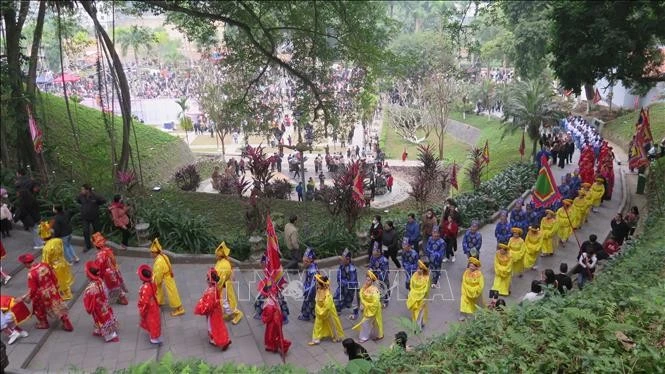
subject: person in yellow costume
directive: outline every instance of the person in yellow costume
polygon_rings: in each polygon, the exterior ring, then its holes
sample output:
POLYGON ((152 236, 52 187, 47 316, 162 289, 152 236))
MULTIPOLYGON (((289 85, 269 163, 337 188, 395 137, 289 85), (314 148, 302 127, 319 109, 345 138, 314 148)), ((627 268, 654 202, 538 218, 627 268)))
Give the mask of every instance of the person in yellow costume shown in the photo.
POLYGON ((513 236, 509 239, 508 244, 510 251, 511 258, 512 262, 512 275, 522 277, 523 267, 523 260, 525 249, 524 245, 524 241, 521 237, 522 233, 522 228, 515 227, 511 229, 513 236))
POLYGON ((356 330, 360 329, 359 340, 362 343, 371 339, 376 341, 382 339, 384 335, 383 330, 381 295, 379 289, 374 285, 378 278, 371 270, 368 270, 365 282, 359 293, 359 298, 362 311, 362 320, 352 328, 356 330))
POLYGON ((229 259, 230 249, 223 241, 215 250, 216 260, 215 269, 220 279, 217 284, 220 290, 220 295, 222 295, 222 307, 225 319, 230 319, 234 325, 240 322, 244 315, 238 308, 237 299, 235 292, 235 287, 233 281, 233 269, 229 259))
POLYGON ((150 251, 154 259, 152 279, 156 287, 156 297, 157 301, 160 306, 164 304, 164 301, 162 285, 166 288, 166 292, 169 300, 169 304, 172 309, 171 316, 179 316, 184 314, 185 310, 182 305, 169 258, 163 253, 161 245, 157 239, 154 239, 150 247, 150 251))
POLYGON ((578 195, 573 201, 572 207, 573 213, 571 217, 573 228, 576 229, 580 228, 584 222, 585 218, 586 207, 587 203, 585 199, 585 191, 581 189, 578 191, 578 195))
POLYGON ((412 321, 417 323, 423 329, 427 320, 428 314, 428 310, 427 299, 430 287, 430 276, 428 266, 418 259, 418 269, 412 276, 410 280, 410 288, 406 303, 407 308, 411 313, 412 321))
POLYGON ((483 305, 482 294, 484 287, 484 280, 483 275, 480 269, 481 265, 480 261, 474 257, 469 257, 467 268, 463 274, 461 289, 461 296, 460 311, 462 315, 459 320, 464 320, 466 315, 475 313, 479 306, 483 305))
POLYGON ((74 282, 74 276, 72 275, 70 263, 66 261, 64 253, 64 245, 62 239, 53 237, 51 227, 47 222, 41 222, 38 228, 40 237, 44 240, 45 244, 42 250, 42 262, 51 266, 55 273, 58 284, 58 290, 62 299, 66 301, 72 299, 72 294, 71 287, 74 282))
POLYGON ((312 335, 312 340, 307 344, 312 345, 318 345, 323 338, 330 337, 333 342, 340 342, 344 337, 344 333, 343 328, 335 307, 334 301, 329 289, 330 282, 327 276, 316 274, 315 279, 317 284, 317 288, 315 300, 315 317, 312 335))
POLYGON ((597 208, 601 205, 603 197, 605 193, 604 178, 600 177, 595 179, 595 183, 591 186, 590 193, 592 197, 592 210, 595 212, 597 208))
POLYGON ((538 227, 534 227, 530 226, 524 244, 525 249, 525 253, 523 263, 523 267, 526 269, 537 270, 536 262, 539 254, 542 250, 542 246, 543 238, 542 231, 538 227))
POLYGON ((562 202, 563 206, 558 209, 556 214, 557 216, 557 235, 559 238, 561 244, 565 247, 566 244, 573 231, 572 225, 574 212, 571 206, 573 201, 569 199, 564 199, 562 202))
POLYGON ((507 244, 498 243, 494 261, 494 267, 495 275, 492 289, 498 291, 499 295, 506 296, 510 295, 510 288, 512 277, 512 262, 510 250, 507 244))
POLYGON ((550 256, 554 254, 555 246, 555 236, 558 230, 558 221, 556 217, 556 213, 548 208, 545 212, 546 216, 541 219, 540 228, 540 232, 542 236, 542 252, 543 256, 550 256))
POLYGON ((584 189, 585 193, 585 197, 586 205, 584 219, 581 223, 582 224, 588 221, 588 215, 591 210, 593 203, 593 196, 590 189, 591 185, 590 183, 583 183, 582 185, 582 189, 584 189))

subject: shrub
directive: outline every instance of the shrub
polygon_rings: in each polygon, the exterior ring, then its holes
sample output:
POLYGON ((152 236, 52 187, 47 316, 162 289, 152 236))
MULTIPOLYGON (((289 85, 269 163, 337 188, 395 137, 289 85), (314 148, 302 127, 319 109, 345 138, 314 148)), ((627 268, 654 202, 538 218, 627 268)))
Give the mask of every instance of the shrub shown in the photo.
POLYGON ((483 150, 477 147, 472 147, 468 154, 468 158, 471 162, 467 168, 466 167, 466 172, 473 186, 474 190, 477 190, 481 185, 481 179, 482 173, 485 168, 486 164, 483 158, 483 150))
POLYGON ((265 197, 270 198, 286 200, 289 199, 291 193, 294 187, 286 180, 277 180, 265 186, 265 197))
POLYGON ((175 173, 174 178, 176 184, 181 190, 186 191, 195 191, 199 186, 201 178, 199 173, 195 164, 191 164, 181 168, 175 173))

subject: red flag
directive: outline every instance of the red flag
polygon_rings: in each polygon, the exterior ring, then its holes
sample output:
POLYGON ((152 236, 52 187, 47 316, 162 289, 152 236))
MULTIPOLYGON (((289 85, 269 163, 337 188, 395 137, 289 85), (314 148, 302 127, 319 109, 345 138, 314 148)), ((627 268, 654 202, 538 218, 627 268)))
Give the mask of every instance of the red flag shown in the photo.
POLYGON ((270 280, 273 284, 278 286, 274 287, 275 292, 282 287, 285 282, 283 278, 283 271, 280 257, 278 240, 270 214, 268 214, 266 220, 266 231, 267 239, 265 256, 266 258, 264 270, 266 278, 270 280))
POLYGON ((353 180, 352 192, 352 196, 355 202, 361 207, 363 207, 365 203, 364 196, 364 182, 363 177, 361 174, 360 166, 358 160, 352 166, 352 172, 356 174, 353 180))
POLYGON ((524 131, 522 131, 522 135, 521 142, 519 148, 519 152, 522 157, 524 156, 525 152, 525 138, 524 131))
POLYGON ((637 132, 641 132, 642 140, 644 144, 653 142, 653 136, 650 127, 649 114, 648 110, 644 110, 643 107, 640 112, 640 115, 638 119, 638 127, 637 132))
POLYGON ((405 161, 408 155, 407 151, 406 153, 406 149, 405 146, 403 152, 401 156, 403 162, 405 161))
POLYGON ((593 99, 593 103, 596 104, 602 100, 602 98, 598 89, 599 88, 596 88, 593 99))
POLYGON ((629 169, 638 169, 644 166, 648 165, 649 162, 645 155, 644 150, 644 142, 642 138, 642 135, 639 131, 635 136, 630 146, 629 153, 629 169))
POLYGON ((636 96, 634 98, 634 108, 636 111, 639 107, 639 98, 640 97, 636 96))
POLYGON ((543 155, 541 159, 541 166, 532 194, 532 200, 536 208, 550 206, 554 201, 561 200, 562 196, 557 187, 555 179, 550 168, 548 160, 546 155, 543 155))
POLYGON ((34 117, 29 107, 26 107, 28 115, 29 128, 35 151, 38 154, 42 152, 43 146, 43 134, 38 126, 34 117))
POLYGON ((564 90, 563 93, 565 97, 569 97, 573 92, 573 90, 571 89, 569 90, 564 90))
POLYGON ((451 174, 450 181, 451 186, 458 190, 457 171, 456 167, 456 163, 454 162, 451 174))
POLYGON ((488 140, 486 140, 486 142, 484 146, 482 155, 483 159, 486 164, 489 164, 490 160, 490 155, 489 151, 488 140))

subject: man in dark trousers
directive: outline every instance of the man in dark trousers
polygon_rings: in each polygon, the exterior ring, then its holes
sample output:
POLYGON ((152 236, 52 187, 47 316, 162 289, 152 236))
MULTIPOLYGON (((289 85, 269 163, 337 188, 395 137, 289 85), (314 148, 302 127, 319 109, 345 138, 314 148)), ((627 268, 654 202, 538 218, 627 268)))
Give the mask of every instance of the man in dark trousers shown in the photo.
POLYGON ((83 233, 85 244, 85 252, 89 251, 92 247, 91 238, 91 226, 93 230, 92 232, 98 232, 101 228, 99 217, 99 206, 106 203, 105 199, 94 192, 90 184, 84 184, 76 201, 80 204, 80 216, 83 227, 83 233))

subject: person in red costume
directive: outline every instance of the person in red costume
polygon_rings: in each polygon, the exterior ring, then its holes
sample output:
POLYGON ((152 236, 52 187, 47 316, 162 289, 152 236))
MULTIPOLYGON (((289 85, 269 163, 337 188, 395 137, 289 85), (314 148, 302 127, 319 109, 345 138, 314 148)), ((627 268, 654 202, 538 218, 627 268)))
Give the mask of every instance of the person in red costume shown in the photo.
POLYGON ((217 346, 223 351, 227 349, 231 343, 227 329, 225 324, 219 288, 217 286, 220 278, 214 268, 210 268, 207 274, 207 278, 208 288, 206 289, 195 307, 194 313, 197 315, 206 316, 207 320, 209 340, 210 344, 217 346))
POLYGON ((118 342, 119 338, 117 333, 118 327, 117 319, 109 303, 106 289, 101 277, 102 272, 94 261, 88 261, 85 265, 86 275, 90 281, 83 294, 83 304, 87 313, 91 315, 95 326, 93 333, 94 336, 102 336, 106 342, 118 342))
POLYGON ((266 298, 263 307, 261 315, 262 320, 266 327, 264 337, 265 350, 271 352, 275 352, 285 356, 289 349, 291 342, 284 338, 282 329, 283 325, 283 319, 281 307, 278 301, 278 297, 275 293, 279 292, 277 288, 270 286, 265 280, 259 283, 259 292, 266 298))
POLYGON ((108 290, 108 294, 109 302, 116 302, 121 305, 127 305, 128 301, 126 295, 127 289, 125 285, 124 280, 117 264, 115 256, 112 249, 106 246, 106 240, 100 232, 97 232, 92 235, 92 243, 98 249, 96 256, 95 262, 100 272, 100 276, 108 290))
POLYGON ((581 151, 579 163, 580 177, 583 183, 593 183, 595 178, 594 167, 594 155, 593 148, 588 144, 583 147, 581 151))
POLYGON ((42 262, 35 262, 33 254, 27 253, 19 256, 18 260, 28 269, 27 284, 28 282, 28 293, 22 297, 22 301, 32 302, 33 312, 38 321, 36 325, 36 329, 49 329, 48 315, 57 317, 61 320, 63 330, 68 331, 73 331, 73 327, 68 317, 68 310, 59 293, 57 279, 53 270, 49 265, 42 262))
POLYGON ((161 333, 161 312, 156 297, 156 292, 157 288, 152 279, 152 270, 149 265, 144 264, 138 267, 137 273, 140 279, 143 283, 138 292, 138 307, 140 319, 140 327, 149 333, 151 344, 162 344, 161 333))

